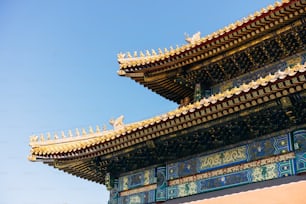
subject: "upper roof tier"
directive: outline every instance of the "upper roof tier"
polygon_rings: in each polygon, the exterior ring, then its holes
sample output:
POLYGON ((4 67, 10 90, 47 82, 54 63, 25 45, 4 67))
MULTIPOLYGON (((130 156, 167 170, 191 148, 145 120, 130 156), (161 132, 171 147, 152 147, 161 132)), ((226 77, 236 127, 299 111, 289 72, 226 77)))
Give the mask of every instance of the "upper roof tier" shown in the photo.
POLYGON ((234 78, 238 76, 260 68, 268 64, 281 60, 291 54, 304 50, 304 42, 305 32, 303 20, 305 13, 305 0, 284 0, 254 13, 211 34, 201 37, 199 32, 191 37, 186 38, 187 44, 180 46, 162 49, 143 52, 134 52, 133 56, 129 53, 124 54, 122 53, 118 54, 118 60, 120 67, 118 74, 122 76, 127 76, 146 87, 168 99, 178 103, 185 97, 193 98, 195 83, 201 83, 205 88, 210 88, 234 78))

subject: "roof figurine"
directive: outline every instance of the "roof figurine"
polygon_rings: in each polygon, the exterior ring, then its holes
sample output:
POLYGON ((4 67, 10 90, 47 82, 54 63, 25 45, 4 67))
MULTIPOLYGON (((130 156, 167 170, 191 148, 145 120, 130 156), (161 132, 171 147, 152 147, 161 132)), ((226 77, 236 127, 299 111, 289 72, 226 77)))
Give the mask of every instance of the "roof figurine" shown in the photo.
POLYGON ((190 36, 186 33, 185 34, 185 41, 189 43, 189 44, 193 44, 197 42, 201 39, 201 32, 198 32, 194 34, 193 33, 192 37, 188 37, 190 36))
POLYGON ((122 115, 120 116, 116 119, 112 119, 108 122, 113 126, 114 130, 118 130, 124 127, 124 123, 123 122, 124 116, 122 115))

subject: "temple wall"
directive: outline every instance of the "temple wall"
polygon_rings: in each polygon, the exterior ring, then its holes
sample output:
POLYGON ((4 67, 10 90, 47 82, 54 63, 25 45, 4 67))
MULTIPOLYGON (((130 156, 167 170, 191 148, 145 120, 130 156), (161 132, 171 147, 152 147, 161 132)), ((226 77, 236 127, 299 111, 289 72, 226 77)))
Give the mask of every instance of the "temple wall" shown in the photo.
POLYGON ((190 158, 183 159, 173 162, 169 162, 166 166, 154 167, 139 171, 129 173, 116 179, 113 190, 112 188, 109 204, 128 204, 162 202, 168 200, 232 187, 294 175, 306 172, 306 130, 298 130, 268 138, 261 138, 228 148, 222 148, 208 154, 200 154, 190 158))
POLYGON ((244 191, 246 192, 235 193, 228 195, 214 197, 201 199, 197 201, 187 202, 181 202, 179 203, 198 204, 259 204, 257 203, 264 204, 269 204, 273 203, 278 204, 305 204, 305 197, 304 195, 306 187, 306 180, 302 180, 304 181, 292 182, 275 186, 252 190, 244 191))

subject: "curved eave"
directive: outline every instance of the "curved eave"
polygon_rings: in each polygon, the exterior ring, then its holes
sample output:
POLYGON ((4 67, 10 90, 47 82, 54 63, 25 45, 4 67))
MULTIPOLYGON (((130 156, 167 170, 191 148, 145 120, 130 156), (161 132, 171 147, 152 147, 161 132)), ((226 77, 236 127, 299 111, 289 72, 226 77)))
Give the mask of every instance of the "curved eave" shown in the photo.
MULTIPOLYGON (((183 72, 191 73, 203 71, 208 72, 206 81, 217 84, 220 79, 216 79, 212 76, 209 76, 210 72, 218 71, 218 69, 212 69, 206 70, 207 66, 220 63, 223 68, 222 72, 228 75, 221 81, 229 80, 228 76, 235 77, 235 75, 230 74, 232 66, 222 66, 225 59, 235 58, 245 52, 249 55, 249 50, 256 49, 257 46, 262 46, 264 49, 271 44, 270 41, 275 41, 280 42, 278 46, 283 46, 282 41, 287 41, 286 37, 286 33, 291 32, 295 32, 295 26, 304 28, 304 23, 303 16, 305 16, 306 4, 304 0, 299 1, 292 1, 285 3, 281 6, 262 14, 240 26, 236 26, 234 30, 212 37, 201 38, 197 43, 185 45, 181 47, 171 51, 167 54, 130 59, 118 61, 121 67, 118 73, 121 76, 129 77, 138 83, 169 100, 179 104, 181 99, 188 97, 192 100, 193 96, 193 88, 191 84, 188 85, 176 83, 177 75, 183 72)), ((252 69, 258 68, 254 62, 252 69)), ((302 35, 298 37, 302 40, 305 36, 302 35)), ((285 50, 292 49, 285 46, 285 50)), ((285 53, 282 57, 288 56, 285 53)), ((268 54, 273 56, 272 52, 268 54)))
POLYGON ((90 160, 84 160, 82 161, 64 162, 61 164, 55 161, 53 162, 44 162, 44 163, 66 173, 70 174, 79 178, 85 179, 89 181, 95 182, 100 184, 104 184, 105 182, 105 178, 104 180, 105 174, 107 172, 99 171, 95 170, 97 169, 91 168, 90 168, 92 165, 90 160))
POLYGON ((180 84, 174 82, 173 79, 166 77, 162 78, 158 78, 154 79, 155 78, 149 78, 151 79, 147 80, 144 78, 133 78, 135 81, 152 91, 158 94, 163 96, 165 98, 178 104, 179 104, 180 100, 186 97, 192 98, 193 96, 193 88, 180 85, 180 84))
POLYGON ((113 131, 107 135, 85 140, 61 143, 58 140, 55 144, 35 143, 32 147, 29 158, 34 161, 38 159, 42 161, 54 161, 84 159, 88 159, 103 155, 109 155, 111 157, 113 153, 147 141, 160 136, 182 129, 198 125, 251 107, 263 103, 297 92, 302 91, 306 89, 306 80, 305 76, 306 70, 306 64, 302 65, 298 64, 292 68, 289 67, 282 72, 280 71, 276 73, 240 86, 212 96, 208 98, 205 98, 200 101, 156 117, 126 126, 118 131, 113 131))

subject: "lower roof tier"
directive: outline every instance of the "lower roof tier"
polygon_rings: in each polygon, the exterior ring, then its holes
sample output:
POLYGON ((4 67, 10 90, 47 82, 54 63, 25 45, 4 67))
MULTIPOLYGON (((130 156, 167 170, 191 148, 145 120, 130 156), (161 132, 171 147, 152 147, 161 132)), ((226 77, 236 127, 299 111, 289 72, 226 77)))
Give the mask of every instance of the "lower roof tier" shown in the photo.
POLYGON ((33 141, 30 159, 40 161, 77 176, 100 183, 104 183, 105 174, 109 172, 116 176, 129 171, 163 163, 187 156, 243 141, 249 140, 281 130, 305 126, 306 122, 306 65, 299 64, 284 70, 249 83, 202 100, 196 103, 185 106, 167 114, 131 125, 126 125, 123 129, 115 130, 107 135, 77 138, 71 141, 63 140, 37 142, 33 141))

